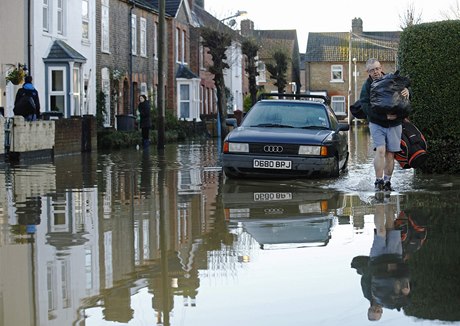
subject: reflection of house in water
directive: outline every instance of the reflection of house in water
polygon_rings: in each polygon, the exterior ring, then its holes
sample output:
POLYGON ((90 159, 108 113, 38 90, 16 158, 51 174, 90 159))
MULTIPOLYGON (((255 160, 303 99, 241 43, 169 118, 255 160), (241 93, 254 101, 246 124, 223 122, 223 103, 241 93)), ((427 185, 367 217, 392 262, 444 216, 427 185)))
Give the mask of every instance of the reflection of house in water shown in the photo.
POLYGON ((94 174, 88 171, 94 171, 94 165, 89 161, 82 162, 73 158, 56 159, 55 164, 36 164, 25 169, 26 173, 15 171, 14 180, 6 191, 9 194, 0 206, 7 207, 9 224, 14 226, 24 224, 29 226, 25 231, 35 231, 31 242, 25 246, 15 244, 16 240, 0 246, 0 266, 13 265, 11 269, 1 268, 0 282, 8 282, 0 285, 0 297, 8 298, 8 302, 1 300, 1 309, 4 313, 2 318, 9 325, 71 325, 82 299, 99 290, 97 236, 97 191, 94 187, 95 179, 94 174), (17 254, 3 256, 2 251, 10 249, 17 254), (7 307, 17 301, 22 304, 7 307), (35 224, 35 230, 30 227, 35 224), (27 293, 27 298, 22 296, 27 293))

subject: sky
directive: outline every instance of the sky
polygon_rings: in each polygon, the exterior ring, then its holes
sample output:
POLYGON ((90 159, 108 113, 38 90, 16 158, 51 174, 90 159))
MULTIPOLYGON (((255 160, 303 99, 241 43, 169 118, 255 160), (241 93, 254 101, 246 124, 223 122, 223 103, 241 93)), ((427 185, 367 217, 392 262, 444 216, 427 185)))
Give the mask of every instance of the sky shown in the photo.
POLYGON ((309 32, 345 32, 351 30, 351 20, 356 17, 363 19, 363 30, 368 32, 375 31, 400 31, 401 18, 411 5, 415 10, 416 16, 421 16, 421 22, 427 22, 443 20, 443 14, 448 13, 457 4, 459 0, 385 0, 381 1, 365 0, 319 0, 315 1, 299 0, 204 0, 206 10, 218 19, 229 17, 239 11, 247 11, 247 15, 237 19, 238 24, 241 19, 249 19, 253 21, 255 29, 267 30, 286 29, 296 29, 300 52, 305 52, 309 32))

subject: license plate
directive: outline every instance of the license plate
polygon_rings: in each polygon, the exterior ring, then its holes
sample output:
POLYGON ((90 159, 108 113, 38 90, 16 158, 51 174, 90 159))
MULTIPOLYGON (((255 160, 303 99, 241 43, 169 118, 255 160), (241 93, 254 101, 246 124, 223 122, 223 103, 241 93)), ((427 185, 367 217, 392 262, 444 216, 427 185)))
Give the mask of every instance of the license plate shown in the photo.
POLYGON ((254 193, 254 201, 270 201, 287 200, 291 200, 292 198, 292 193, 288 192, 256 192, 258 193, 254 193))
POLYGON ((291 161, 279 160, 270 160, 254 159, 253 163, 253 167, 255 168, 276 169, 288 169, 288 170, 292 169, 292 163, 291 161))

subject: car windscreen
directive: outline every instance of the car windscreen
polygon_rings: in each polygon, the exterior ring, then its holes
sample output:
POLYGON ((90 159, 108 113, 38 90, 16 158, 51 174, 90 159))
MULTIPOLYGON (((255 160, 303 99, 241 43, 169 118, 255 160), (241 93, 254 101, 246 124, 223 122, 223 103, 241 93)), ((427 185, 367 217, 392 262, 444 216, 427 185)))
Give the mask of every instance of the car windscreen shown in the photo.
POLYGON ((269 101, 265 102, 259 102, 255 104, 253 108, 249 111, 242 124, 243 127, 261 127, 302 128, 306 128, 329 129, 330 125, 325 107, 319 103, 318 104, 304 101, 288 101, 284 102, 269 101))

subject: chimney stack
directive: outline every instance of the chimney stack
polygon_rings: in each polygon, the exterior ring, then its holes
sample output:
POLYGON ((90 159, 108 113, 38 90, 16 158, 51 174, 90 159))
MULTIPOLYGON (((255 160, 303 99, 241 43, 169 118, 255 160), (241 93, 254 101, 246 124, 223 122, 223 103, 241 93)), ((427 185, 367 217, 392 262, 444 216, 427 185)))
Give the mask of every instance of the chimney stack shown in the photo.
POLYGON ((363 22, 361 18, 354 18, 352 21, 352 33, 358 34, 362 34, 363 30, 363 22))
POLYGON ((241 35, 244 37, 252 36, 254 31, 254 22, 248 19, 244 19, 246 20, 242 20, 240 24, 241 24, 241 35))

